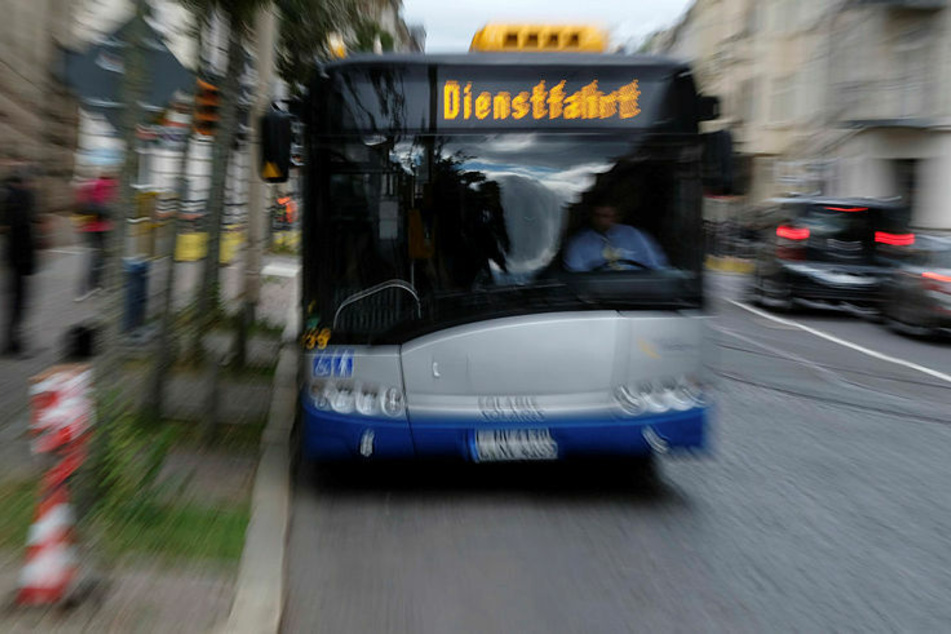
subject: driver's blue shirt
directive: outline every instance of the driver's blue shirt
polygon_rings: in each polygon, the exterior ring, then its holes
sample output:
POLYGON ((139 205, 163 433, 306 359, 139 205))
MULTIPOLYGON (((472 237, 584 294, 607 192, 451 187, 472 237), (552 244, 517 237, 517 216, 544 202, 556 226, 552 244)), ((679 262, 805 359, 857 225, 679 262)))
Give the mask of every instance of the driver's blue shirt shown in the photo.
POLYGON ((565 251, 564 262, 566 269, 576 272, 592 271, 597 269, 620 270, 635 270, 641 267, 625 262, 626 259, 639 263, 651 269, 665 268, 669 265, 665 253, 648 234, 628 225, 614 224, 603 234, 589 228, 584 229, 571 239, 565 251))

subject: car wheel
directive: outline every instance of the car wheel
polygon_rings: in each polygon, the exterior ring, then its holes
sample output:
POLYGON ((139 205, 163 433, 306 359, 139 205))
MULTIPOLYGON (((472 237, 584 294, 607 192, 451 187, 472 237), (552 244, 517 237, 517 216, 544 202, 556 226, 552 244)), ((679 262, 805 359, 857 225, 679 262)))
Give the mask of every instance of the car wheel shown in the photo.
POLYGON ((885 323, 892 331, 906 336, 917 337, 927 337, 932 335, 933 331, 928 327, 924 325, 914 323, 913 319, 909 314, 907 307, 895 298, 891 298, 886 306, 885 315, 885 323))
POLYGON ((784 280, 776 283, 769 281, 760 285, 760 294, 763 305, 771 308, 779 312, 791 312, 794 306, 791 288, 788 282, 784 280), (771 291, 766 290, 767 284, 773 287, 771 291))
POLYGON ((888 297, 883 305, 882 314, 883 321, 886 327, 890 330, 897 333, 902 333, 901 323, 898 316, 899 314, 899 310, 898 305, 894 296, 888 297))
POLYGON ((756 271, 752 277, 752 280, 747 290, 747 300, 751 303, 757 306, 763 306, 764 304, 763 299, 762 278, 757 267, 756 271))

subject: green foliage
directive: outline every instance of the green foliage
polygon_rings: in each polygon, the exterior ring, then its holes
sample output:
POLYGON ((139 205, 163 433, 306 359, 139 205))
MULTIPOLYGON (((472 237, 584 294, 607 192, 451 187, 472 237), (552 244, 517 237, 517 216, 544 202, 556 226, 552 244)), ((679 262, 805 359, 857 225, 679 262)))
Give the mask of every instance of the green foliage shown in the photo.
POLYGON ((356 51, 365 52, 373 52, 375 41, 379 38, 383 52, 389 52, 394 49, 395 41, 393 35, 384 29, 375 21, 370 19, 362 18, 354 26, 355 37, 351 47, 356 51))
POLYGON ((205 507, 194 505, 152 505, 147 513, 141 513, 125 521, 104 526, 104 545, 108 554, 115 556, 128 553, 146 554, 166 560, 185 560, 208 559, 238 562, 243 551, 246 528, 250 518, 248 503, 219 507, 205 507))
MULTIPOLYGON (((229 424, 219 424, 215 433, 215 446, 217 450, 240 452, 251 452, 259 448, 261 439, 266 423, 266 418, 256 422, 229 424)), ((167 428, 173 430, 177 446, 198 448, 202 446, 201 429, 192 421, 167 421, 162 424, 167 428)))
POLYGON ((0 483, 0 540, 0 548, 21 547, 26 543, 27 532, 32 519, 37 500, 38 486, 35 482, 25 481, 11 481, 0 483))
POLYGON ((276 66, 280 77, 288 83, 294 93, 299 93, 306 86, 315 67, 315 60, 329 57, 327 45, 329 34, 333 32, 348 32, 351 26, 358 21, 360 8, 357 0, 274 0, 280 12, 279 36, 276 66))
MULTIPOLYGON (((118 516, 100 511, 94 519, 103 556, 115 557, 127 554, 144 554, 171 561, 182 559, 193 561, 197 559, 237 562, 242 554, 246 528, 250 518, 249 506, 246 502, 215 507, 170 503, 160 504, 152 502, 145 510, 132 516, 118 516)), ((38 485, 31 481, 11 481, 0 483, 0 548, 19 549, 24 547, 37 503, 38 485)))
POLYGON ((206 17, 217 11, 226 16, 230 16, 239 29, 239 36, 244 36, 253 24, 256 13, 260 8, 272 4, 275 0, 179 0, 180 4, 189 9, 195 16, 206 17))
POLYGON ((144 425, 131 414, 115 416, 110 420, 101 421, 97 433, 103 434, 103 453, 100 466, 101 510, 111 517, 133 521, 153 507, 160 494, 166 488, 158 483, 158 476, 174 437, 174 429, 162 428, 156 432, 144 425))
POLYGON ((379 37, 383 51, 392 51, 395 47, 395 38, 375 21, 366 16, 367 9, 365 0, 274 0, 281 16, 278 53, 276 63, 279 75, 290 85, 293 92, 298 93, 306 86, 315 67, 316 60, 329 58, 328 36, 334 32, 345 34, 349 48, 354 51, 369 52, 373 50, 375 39, 379 37))

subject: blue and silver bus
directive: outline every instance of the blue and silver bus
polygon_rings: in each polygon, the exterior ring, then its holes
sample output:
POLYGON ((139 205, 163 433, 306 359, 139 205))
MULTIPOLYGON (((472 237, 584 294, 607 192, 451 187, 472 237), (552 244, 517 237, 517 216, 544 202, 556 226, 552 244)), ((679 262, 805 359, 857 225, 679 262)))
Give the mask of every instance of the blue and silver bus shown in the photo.
POLYGON ((300 372, 300 449, 303 460, 322 462, 438 458, 483 462, 619 457, 643 464, 658 454, 705 448, 710 407, 704 392, 702 353, 705 327, 701 207, 702 142, 698 122, 715 116, 715 99, 698 96, 689 67, 679 62, 651 57, 557 53, 470 54, 466 55, 364 56, 323 65, 302 108, 307 137, 302 218, 302 348, 300 372))

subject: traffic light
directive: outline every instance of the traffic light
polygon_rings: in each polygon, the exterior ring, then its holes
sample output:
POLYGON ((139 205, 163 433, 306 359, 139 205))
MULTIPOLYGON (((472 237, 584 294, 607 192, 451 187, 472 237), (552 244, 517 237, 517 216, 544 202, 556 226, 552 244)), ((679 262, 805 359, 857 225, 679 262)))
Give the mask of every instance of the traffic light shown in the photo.
POLYGON ((194 128, 197 133, 206 136, 213 136, 218 127, 219 119, 220 96, 218 88, 200 79, 198 81, 195 103, 194 128))
POLYGON ((288 180, 291 162, 292 128, 292 114, 273 108, 261 116, 260 125, 261 154, 260 169, 261 178, 270 183, 283 183, 288 180))

